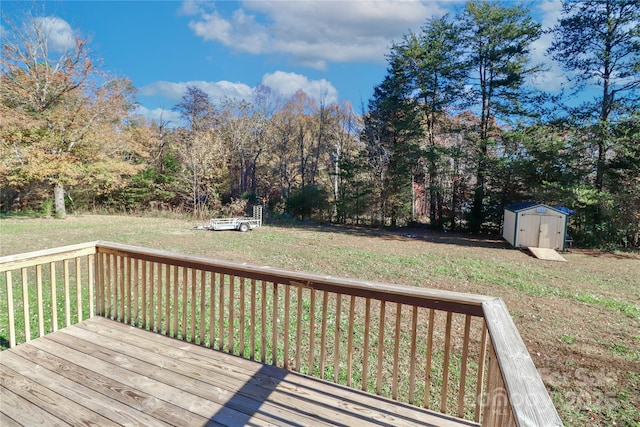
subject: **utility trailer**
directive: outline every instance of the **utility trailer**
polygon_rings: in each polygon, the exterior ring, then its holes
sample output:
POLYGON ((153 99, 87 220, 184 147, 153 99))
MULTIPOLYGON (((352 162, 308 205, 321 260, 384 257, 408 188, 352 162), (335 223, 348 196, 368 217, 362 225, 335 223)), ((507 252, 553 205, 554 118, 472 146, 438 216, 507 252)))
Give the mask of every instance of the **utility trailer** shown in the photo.
POLYGON ((250 230, 262 226, 262 206, 253 206, 253 217, 218 218, 212 218, 208 226, 195 227, 201 229, 218 231, 221 230, 237 230, 242 232, 246 232, 250 230))

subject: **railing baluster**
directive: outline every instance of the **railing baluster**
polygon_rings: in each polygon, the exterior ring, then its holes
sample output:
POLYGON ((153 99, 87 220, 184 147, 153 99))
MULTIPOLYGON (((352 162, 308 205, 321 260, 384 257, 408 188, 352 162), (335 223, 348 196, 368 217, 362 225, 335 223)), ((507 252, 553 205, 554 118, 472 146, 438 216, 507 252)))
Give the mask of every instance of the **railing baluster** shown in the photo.
POLYGON ((216 289, 215 285, 216 279, 216 273, 211 271, 210 278, 210 289, 209 326, 209 347, 214 349, 215 345, 215 323, 216 301, 216 289))
POLYGON ((483 407, 482 402, 483 398, 484 378, 487 349, 488 331, 484 319, 482 319, 482 334, 480 344, 478 366, 478 375, 476 387, 475 410, 475 421, 480 422, 483 407))
POLYGON ((267 312, 267 302, 266 298, 267 294, 267 282, 262 281, 261 298, 261 322, 262 320, 261 329, 261 357, 260 361, 263 363, 266 363, 266 334, 267 312))
POLYGON ((95 255, 88 255, 87 259, 88 281, 88 293, 89 303, 88 301, 89 307, 89 318, 93 318, 95 314, 94 309, 94 285, 95 281, 94 277, 95 255))
POLYGON ((106 271, 104 285, 105 283, 104 290, 105 294, 104 301, 105 306, 104 307, 104 315, 109 318, 112 318, 111 313, 111 284, 112 268, 111 264, 112 254, 106 254, 105 261, 105 267, 106 271))
POLYGON ((273 288, 272 302, 273 300, 272 309, 272 365, 276 366, 277 364, 278 344, 277 340, 278 332, 278 283, 274 281, 272 290, 273 288))
POLYGON ((82 300, 81 277, 81 269, 80 258, 76 256, 75 260, 76 278, 76 290, 77 318, 78 322, 82 322, 82 300))
POLYGON ((70 292, 69 269, 69 262, 67 258, 63 262, 64 289, 65 307, 65 322, 66 327, 71 326, 70 310, 71 312, 70 303, 70 292))
POLYGON ((445 337, 445 343, 443 365, 443 373, 441 395, 441 405, 440 412, 447 413, 447 398, 448 392, 449 370, 451 343, 452 312, 447 312, 446 322, 445 337))
POLYGON ((218 349, 223 351, 224 343, 223 339, 224 325, 224 290, 225 274, 219 274, 219 311, 218 316, 219 314, 218 323, 218 349))
POLYGON ((156 324, 156 332, 162 333, 163 325, 162 319, 163 309, 163 288, 166 286, 164 278, 166 276, 166 272, 169 268, 169 265, 164 264, 158 264, 157 281, 158 279, 157 296, 157 306, 156 311, 157 315, 156 324), (165 275, 163 275, 163 268, 165 271, 165 275))
POLYGON ((22 292, 23 317, 24 323, 24 331, 27 343, 31 340, 30 323, 30 308, 28 290, 28 273, 27 268, 21 268, 22 292))
POLYGON ((458 417, 462 418, 464 415, 464 406, 467 370, 467 364, 468 352, 470 336, 471 316, 467 315, 465 317, 465 323, 464 336, 462 358, 461 363, 460 380, 458 400, 458 417))
POLYGON ((126 316, 125 315, 125 302, 126 298, 125 293, 125 269, 126 271, 125 264, 129 258, 122 255, 119 259, 119 296, 118 294, 119 302, 119 320, 124 321, 126 316))
MULTIPOLYGON (((410 356, 410 361, 416 361, 417 341, 417 332, 418 310, 418 306, 413 306, 412 309, 411 339, 410 356)), ((415 397, 415 386, 416 366, 415 362, 410 363, 409 382, 409 403, 414 405, 415 397)))
POLYGON ((114 255, 114 274, 113 291, 114 297, 113 308, 114 320, 119 320, 119 305, 120 301, 119 296, 119 289, 121 282, 122 278, 122 274, 121 270, 122 266, 122 257, 119 255, 114 255))
POLYGON ((133 288, 132 281, 132 263, 135 261, 130 257, 126 257, 126 280, 125 285, 126 299, 125 322, 131 325, 133 316, 132 299, 133 288))
POLYGON ((165 309, 164 332, 165 335, 170 335, 170 326, 171 304, 171 271, 172 267, 169 263, 165 267, 165 309))
POLYGON ((82 322, 82 282, 80 264, 80 258, 76 257, 75 262, 76 260, 76 317, 78 320, 78 322, 82 322))
POLYGON ((200 345, 204 345, 205 341, 206 332, 205 328, 206 308, 206 272, 203 270, 201 270, 200 281, 200 305, 199 342, 200 345))
POLYGON ((235 279, 235 275, 229 275, 229 297, 228 320, 228 349, 229 353, 234 354, 234 337, 235 333, 234 326, 234 297, 235 279))
POLYGON ((340 332, 341 310, 341 294, 336 294, 336 313, 335 326, 334 349, 334 382, 338 383, 339 376, 340 360, 340 332))
POLYGON ((283 338, 284 342, 283 347, 283 366, 285 369, 289 369, 289 343, 290 321, 290 300, 291 286, 287 285, 285 288, 284 316, 284 334, 283 338))
MULTIPOLYGON (((190 285, 191 289, 190 298, 190 310, 191 308, 190 317, 190 341, 195 344, 196 332, 196 319, 197 297, 197 272, 195 268, 191 268, 191 281, 190 285)), ((232 349, 232 346, 229 347, 232 349)))
POLYGON ((362 383, 362 390, 367 392, 368 386, 368 369, 369 347, 370 322, 371 318, 371 299, 366 297, 365 306, 365 319, 364 342, 363 354, 362 383))
POLYGON ((39 332, 39 336, 44 336, 44 324, 43 301, 42 276, 42 266, 37 264, 36 269, 36 275, 37 297, 38 320, 39 332))
POLYGON ((244 358, 245 348, 245 296, 245 277, 240 277, 239 291, 239 312, 240 310, 239 320, 240 324, 239 329, 239 355, 244 358))
POLYGON ((310 311, 309 340, 309 362, 308 375, 313 375, 314 371, 314 363, 315 341, 316 337, 315 330, 315 308, 316 300, 315 295, 315 291, 312 287, 310 290, 310 311))
POLYGON ((298 286, 297 291, 297 302, 296 325, 296 350, 295 371, 300 371, 301 359, 301 352, 302 330, 302 313, 303 293, 302 286, 298 286))
POLYGON ((16 346, 16 333, 15 328, 14 307, 13 296, 12 271, 6 271, 5 274, 6 289, 7 301, 7 310, 9 325, 9 337, 10 347, 12 348, 16 346))
POLYGON ((384 349, 384 337, 385 315, 385 302, 383 299, 380 303, 379 330, 378 335, 378 362, 377 373, 376 392, 379 396, 381 394, 382 374, 383 361, 384 349))
MULTIPOLYGON (((100 316, 104 316, 103 305, 103 297, 104 281, 103 272, 104 274, 103 258, 104 254, 96 253, 94 260, 95 281, 95 315, 100 316)), ((55 284, 55 280, 53 276, 50 271, 50 280, 53 291, 55 284)), ((52 303, 53 306, 53 300, 52 303)))
POLYGON ((172 329, 171 336, 175 338, 178 336, 178 321, 179 313, 178 315, 179 303, 179 268, 176 264, 173 269, 173 290, 172 294, 173 300, 172 329))
POLYGON ((148 283, 148 308, 149 330, 154 331, 156 330, 155 325, 155 297, 156 277, 155 270, 156 262, 149 262, 148 283))
POLYGON ((157 266, 154 269, 154 273, 152 277, 153 282, 152 287, 154 287, 154 297, 152 300, 152 309, 153 325, 152 330, 155 332, 160 333, 162 328, 162 322, 161 318, 162 308, 162 304, 163 268, 163 264, 159 263, 153 263, 157 266))
POLYGON ((148 282, 147 267, 148 261, 142 259, 141 264, 141 290, 142 296, 141 300, 142 318, 142 328, 147 329, 147 309, 148 287, 148 282))
MULTIPOLYGON (((57 303, 57 288, 56 269, 55 262, 50 262, 49 266, 50 268, 51 299, 52 325, 52 331, 54 332, 58 330, 57 303)), ((100 306, 101 314, 105 315, 104 314, 104 297, 101 297, 100 306)), ((101 275, 101 289, 104 289, 103 277, 101 275)), ((12 309, 8 312, 12 313, 12 309)))
POLYGON ((326 347, 327 323, 328 299, 328 292, 324 291, 323 297, 322 308, 321 336, 320 361, 320 372, 319 377, 324 380, 325 376, 326 347))
POLYGON ((396 305, 395 334, 394 353, 393 370, 392 379, 393 377, 392 390, 392 399, 397 401, 398 397, 398 384, 399 350, 400 345, 401 325, 401 316, 402 306, 399 302, 396 305))
POLYGON ((347 347, 347 386, 350 387, 352 386, 352 375, 353 353, 353 332, 354 328, 355 306, 355 298, 353 295, 350 297, 349 316, 348 330, 347 347))
POLYGON ((140 315, 139 311, 140 301, 140 288, 141 284, 140 275, 140 261, 135 258, 130 258, 133 265, 133 288, 134 286, 133 295, 133 325, 140 326, 140 315))
POLYGON ((182 310, 181 333, 181 339, 186 341, 188 336, 187 333, 187 314, 188 310, 187 303, 188 299, 187 295, 188 295, 187 291, 188 287, 188 268, 183 267, 182 272, 183 270, 182 285, 182 310))
POLYGON ((250 359, 255 361, 255 345, 256 323, 256 291, 257 293, 256 284, 256 280, 252 278, 251 283, 251 292, 250 307, 251 311, 250 340, 250 359))
POLYGON ((423 406, 428 409, 432 406, 430 404, 431 378, 432 361, 433 349, 433 334, 435 327, 434 323, 435 319, 435 312, 433 309, 429 309, 428 333, 427 336, 426 364, 425 369, 425 391, 423 403, 423 406))

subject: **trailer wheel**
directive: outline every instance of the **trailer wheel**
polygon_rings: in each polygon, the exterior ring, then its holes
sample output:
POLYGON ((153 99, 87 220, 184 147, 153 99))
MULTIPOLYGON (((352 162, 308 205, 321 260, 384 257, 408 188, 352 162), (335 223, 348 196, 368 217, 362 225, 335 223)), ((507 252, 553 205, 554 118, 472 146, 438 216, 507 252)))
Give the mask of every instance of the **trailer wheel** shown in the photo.
POLYGON ((250 230, 250 228, 249 224, 245 223, 241 223, 239 227, 239 231, 242 232, 246 232, 250 230))

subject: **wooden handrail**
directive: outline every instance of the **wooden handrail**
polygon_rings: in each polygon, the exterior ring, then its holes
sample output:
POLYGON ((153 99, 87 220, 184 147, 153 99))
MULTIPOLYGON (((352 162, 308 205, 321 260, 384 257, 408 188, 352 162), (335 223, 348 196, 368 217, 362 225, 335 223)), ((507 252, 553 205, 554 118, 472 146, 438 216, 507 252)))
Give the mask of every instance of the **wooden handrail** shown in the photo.
POLYGON ((29 342, 33 337, 37 326, 37 336, 42 336, 49 332, 55 331, 61 326, 67 326, 82 320, 84 315, 93 318, 94 310, 93 292, 94 288, 94 265, 93 261, 96 251, 96 242, 91 242, 0 257, 0 274, 3 273, 4 289, 6 296, 6 317, 8 325, 8 347, 13 347, 19 342, 29 342), (48 311, 44 309, 44 288, 48 288, 51 303, 48 311), (14 273, 19 274, 20 292, 14 294, 14 273), (32 299, 36 300, 36 318, 32 319, 32 299), (64 322, 59 323, 59 314, 64 316, 64 322), (22 316, 16 319, 16 313, 22 312, 22 316), (58 282, 61 274, 62 282, 58 282))
POLYGON ((10 346, 16 345, 16 321, 13 308, 23 309, 25 342, 32 338, 29 299, 36 295, 38 337, 58 327, 58 314, 64 315, 64 324, 81 321, 85 310, 130 324, 241 356, 280 366, 321 378, 480 422, 485 426, 562 425, 543 383, 502 299, 461 293, 356 280, 249 265, 100 241, 0 258, 0 272, 4 272, 7 300, 10 346), (50 287, 53 307, 62 306, 60 313, 54 309, 48 314, 43 311, 43 284, 50 287), (17 271, 21 280, 12 280, 17 271))
POLYGON ((96 242, 90 242, 65 246, 56 248, 34 251, 26 253, 4 256, 0 257, 0 273, 12 270, 16 270, 21 268, 33 266, 39 264, 43 264, 60 261, 88 255, 96 253, 96 242))
POLYGON ((181 267, 209 271, 215 271, 223 274, 240 276, 250 279, 272 282, 276 281, 280 283, 287 282, 292 285, 335 293, 347 293, 354 296, 384 300, 396 303, 405 303, 433 309, 475 316, 483 316, 482 304, 493 298, 480 295, 415 287, 403 286, 314 274, 302 272, 297 272, 265 266, 257 266, 171 252, 108 242, 98 241, 96 246, 100 252, 129 256, 134 255, 139 259, 151 262, 163 263, 170 259, 172 264, 181 267))

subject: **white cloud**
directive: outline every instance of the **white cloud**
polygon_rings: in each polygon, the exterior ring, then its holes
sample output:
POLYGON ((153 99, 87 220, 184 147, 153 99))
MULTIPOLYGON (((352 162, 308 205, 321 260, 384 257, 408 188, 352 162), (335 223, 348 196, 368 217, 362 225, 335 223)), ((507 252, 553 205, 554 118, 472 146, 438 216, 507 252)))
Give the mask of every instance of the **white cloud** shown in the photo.
POLYGON ((196 15, 205 11, 207 7, 207 2, 204 0, 187 0, 183 2, 177 12, 181 15, 196 15))
POLYGON ((64 20, 54 16, 49 16, 47 17, 38 17, 34 18, 34 22, 37 27, 47 39, 49 49, 54 52, 62 52, 75 46, 75 37, 74 32, 70 25, 64 20))
POLYGON ((168 123, 169 127, 174 127, 179 125, 184 121, 181 117, 179 112, 162 108, 149 109, 143 106, 138 106, 134 113, 138 115, 154 121, 159 122, 168 123))
POLYGON ((302 90, 310 97, 319 101, 323 100, 328 104, 338 101, 338 91, 331 83, 324 79, 318 80, 310 80, 305 76, 299 74, 277 71, 273 73, 265 74, 262 80, 262 84, 269 87, 279 94, 285 97, 289 97, 295 94, 298 90, 302 90))
POLYGON ((536 3, 536 8, 542 15, 541 25, 546 29, 554 27, 558 22, 562 15, 562 0, 541 0, 536 3))
POLYGON ((399 39, 410 30, 417 31, 430 17, 442 15, 446 10, 436 1, 421 2, 417 0, 393 1, 388 0, 360 1, 335 1, 301 0, 297 1, 246 1, 229 16, 224 16, 217 10, 190 2, 183 5, 183 9, 198 17, 188 23, 194 33, 205 40, 219 42, 238 51, 256 54, 270 54, 277 53, 290 55, 295 62, 319 69, 325 69, 328 62, 383 61, 391 40, 399 39))
POLYGON ((214 82, 200 81, 176 82, 158 81, 140 88, 139 95, 144 96, 159 96, 176 103, 180 101, 188 86, 193 86, 198 88, 207 93, 213 102, 217 102, 226 97, 240 99, 247 99, 251 96, 252 88, 245 84, 237 82, 236 83, 225 81, 214 82))
MULTIPOLYGON (((566 74, 560 65, 546 54, 547 50, 551 45, 554 39, 553 34, 546 32, 536 41, 532 45, 531 55, 533 63, 538 64, 545 64, 549 71, 542 73, 532 80, 532 84, 537 88, 549 92, 558 92, 568 81, 566 74)), ((536 7, 534 11, 540 14, 540 21, 543 31, 551 30, 558 22, 562 14, 562 0, 543 0, 536 3, 536 7)))
MULTIPOLYGON (((213 82, 203 81, 171 82, 165 81, 159 81, 141 87, 138 94, 144 97, 160 97, 175 105, 181 100, 186 91, 187 87, 192 86, 199 88, 208 94, 213 103, 217 103, 226 98, 250 100, 255 89, 243 83, 224 81, 213 82)), ((327 103, 338 102, 338 92, 334 86, 325 79, 311 80, 304 75, 280 71, 265 74, 262 79, 262 84, 268 86, 276 93, 285 97, 289 97, 299 90, 303 90, 308 96, 317 100, 323 100, 327 103)))

